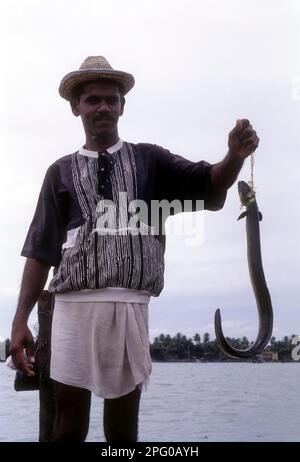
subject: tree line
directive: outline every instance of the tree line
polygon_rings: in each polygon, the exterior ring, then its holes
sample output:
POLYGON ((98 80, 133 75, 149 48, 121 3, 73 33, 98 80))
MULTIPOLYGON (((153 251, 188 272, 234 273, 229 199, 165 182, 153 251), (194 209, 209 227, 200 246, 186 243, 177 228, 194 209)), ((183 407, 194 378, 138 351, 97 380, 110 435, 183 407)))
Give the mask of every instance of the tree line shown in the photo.
MULTIPOLYGON (((150 346, 151 357, 155 361, 224 361, 230 360, 219 348, 215 339, 211 341, 209 333, 205 333, 202 338, 197 332, 192 338, 186 338, 188 336, 178 333, 172 337, 168 334, 161 334, 154 339, 150 346)), ((277 340, 274 336, 271 338, 270 343, 265 350, 279 353, 277 358, 281 361, 292 361, 292 350, 296 346, 292 344, 292 340, 295 334, 288 336, 284 336, 281 340, 277 340)), ((241 338, 234 338, 226 337, 227 341, 236 348, 241 349, 247 349, 252 343, 245 336, 241 338)))
MULTIPOLYGON (((191 338, 187 338, 187 336, 179 333, 172 337, 168 334, 161 333, 159 336, 155 337, 152 343, 150 343, 150 350, 151 356, 154 361, 229 361, 228 357, 222 353, 217 344, 216 340, 210 340, 210 335, 206 332, 202 337, 197 333, 191 338)), ((288 336, 284 336, 281 340, 277 340, 274 336, 271 338, 270 343, 265 350, 279 353, 277 358, 281 361, 292 361, 292 350, 296 346, 292 344, 292 340, 295 334, 288 336)), ((234 338, 226 337, 227 341, 236 348, 241 349, 245 349, 251 346, 251 342, 245 336, 241 338, 234 338)), ((9 352, 10 340, 6 338, 5 343, 6 357, 9 357, 9 352)))

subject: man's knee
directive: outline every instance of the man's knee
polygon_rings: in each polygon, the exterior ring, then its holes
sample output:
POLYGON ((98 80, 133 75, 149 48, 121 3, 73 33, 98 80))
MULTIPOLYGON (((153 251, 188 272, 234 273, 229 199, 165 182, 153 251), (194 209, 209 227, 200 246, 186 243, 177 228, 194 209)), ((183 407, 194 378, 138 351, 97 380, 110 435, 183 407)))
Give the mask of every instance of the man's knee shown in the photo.
POLYGON ((70 441, 74 442, 85 441, 88 432, 89 424, 90 405, 91 393, 87 390, 69 386, 55 382, 55 417, 52 437, 52 441, 70 441))
POLYGON ((106 440, 109 442, 125 441, 130 442, 136 442, 138 435, 138 420, 139 406, 141 391, 139 386, 134 391, 122 397, 114 399, 106 399, 104 402, 104 429, 106 440))

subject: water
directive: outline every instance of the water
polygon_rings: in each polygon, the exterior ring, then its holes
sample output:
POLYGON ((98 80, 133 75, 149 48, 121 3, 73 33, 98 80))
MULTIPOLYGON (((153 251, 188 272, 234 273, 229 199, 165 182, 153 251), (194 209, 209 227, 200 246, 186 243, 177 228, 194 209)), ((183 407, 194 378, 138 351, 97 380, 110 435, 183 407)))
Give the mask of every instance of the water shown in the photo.
MULTIPOLYGON (((262 441, 275 442, 300 441, 299 363, 293 363, 176 363, 153 363, 153 370, 147 391, 143 392, 141 403, 139 425, 139 440, 151 442, 167 441, 171 442, 262 441)), ((13 388, 14 372, 1 363, 0 368, 0 380, 1 384, 0 395, 1 408, 0 421, 0 441, 38 441, 38 391, 14 392, 13 388)), ((92 404, 90 430, 87 441, 105 441, 102 428, 103 399, 93 397, 92 404)))

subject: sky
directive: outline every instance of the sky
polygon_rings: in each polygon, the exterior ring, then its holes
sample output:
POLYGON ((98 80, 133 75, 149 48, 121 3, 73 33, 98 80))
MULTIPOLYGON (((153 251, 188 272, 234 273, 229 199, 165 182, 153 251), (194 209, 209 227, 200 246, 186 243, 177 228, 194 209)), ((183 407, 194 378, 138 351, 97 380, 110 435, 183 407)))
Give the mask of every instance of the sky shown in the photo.
MULTIPOLYGON (((51 0, 12 0, 0 3, 0 44, 2 57, 0 95, 1 140, 2 150, 0 181, 1 196, 0 261, 0 338, 9 337, 18 295, 24 260, 20 253, 35 207, 37 198, 46 169, 59 157, 76 151, 85 141, 80 120, 72 115, 68 103, 58 95, 59 82, 66 73, 77 69, 88 55, 104 55, 114 68, 132 73, 136 81, 135 88, 127 95, 125 110, 119 124, 119 135, 126 141, 155 143, 196 162, 202 159, 212 163, 220 161, 226 155, 228 134, 239 118, 248 118, 260 137, 260 144, 255 155, 254 178, 258 204, 263 216, 261 231, 263 265, 273 304, 275 338, 300 333, 300 298, 299 294, 300 254, 299 248, 300 212, 299 178, 300 174, 299 146, 300 72, 300 5, 298 1, 256 0, 150 0, 109 0, 51 0)), ((221 308, 225 336, 255 338, 258 330, 257 310, 247 268, 245 221, 236 222, 241 211, 236 184, 229 190, 225 207, 219 212, 205 212, 199 219, 203 226, 204 238, 192 241, 185 235, 176 236, 171 231, 167 237, 165 287, 161 295, 150 302, 150 339, 161 333, 174 335, 178 332, 191 336, 208 332, 214 338, 213 318, 216 308, 221 308)), ((247 160, 238 178, 247 181, 250 177, 250 161, 247 160)), ((186 233, 194 233, 194 228, 187 224, 186 233)), ((183 214, 173 219, 182 224, 183 214)), ((30 322, 35 323, 35 311, 30 322)))

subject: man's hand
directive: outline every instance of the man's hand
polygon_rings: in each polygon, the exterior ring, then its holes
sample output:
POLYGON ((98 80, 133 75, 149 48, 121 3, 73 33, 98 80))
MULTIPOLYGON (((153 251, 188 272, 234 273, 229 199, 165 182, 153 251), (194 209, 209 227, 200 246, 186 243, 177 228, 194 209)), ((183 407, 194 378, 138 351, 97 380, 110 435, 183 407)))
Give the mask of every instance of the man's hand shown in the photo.
POLYGON ((10 349, 10 352, 14 366, 25 373, 29 376, 34 376, 35 374, 32 369, 35 361, 34 352, 34 342, 33 337, 26 323, 22 322, 16 322, 16 320, 12 330, 10 349))
POLYGON ((221 162, 214 164, 211 170, 211 178, 212 184, 216 191, 224 191, 231 187, 236 180, 245 159, 257 149, 259 143, 259 139, 248 119, 239 119, 233 129, 229 134, 228 146, 229 150, 225 158, 221 162))
POLYGON ((228 143, 229 151, 228 153, 231 158, 240 158, 242 161, 255 151, 259 143, 259 139, 255 131, 250 123, 248 119, 240 119, 236 121, 236 125, 233 129, 229 134, 229 138, 228 143))
POLYGON ((40 296, 47 279, 50 267, 32 258, 27 258, 23 274, 19 299, 18 306, 13 323, 12 330, 10 352, 14 365, 20 370, 31 376, 35 375, 32 369, 35 360, 34 355, 34 340, 27 324, 30 313, 40 296))

